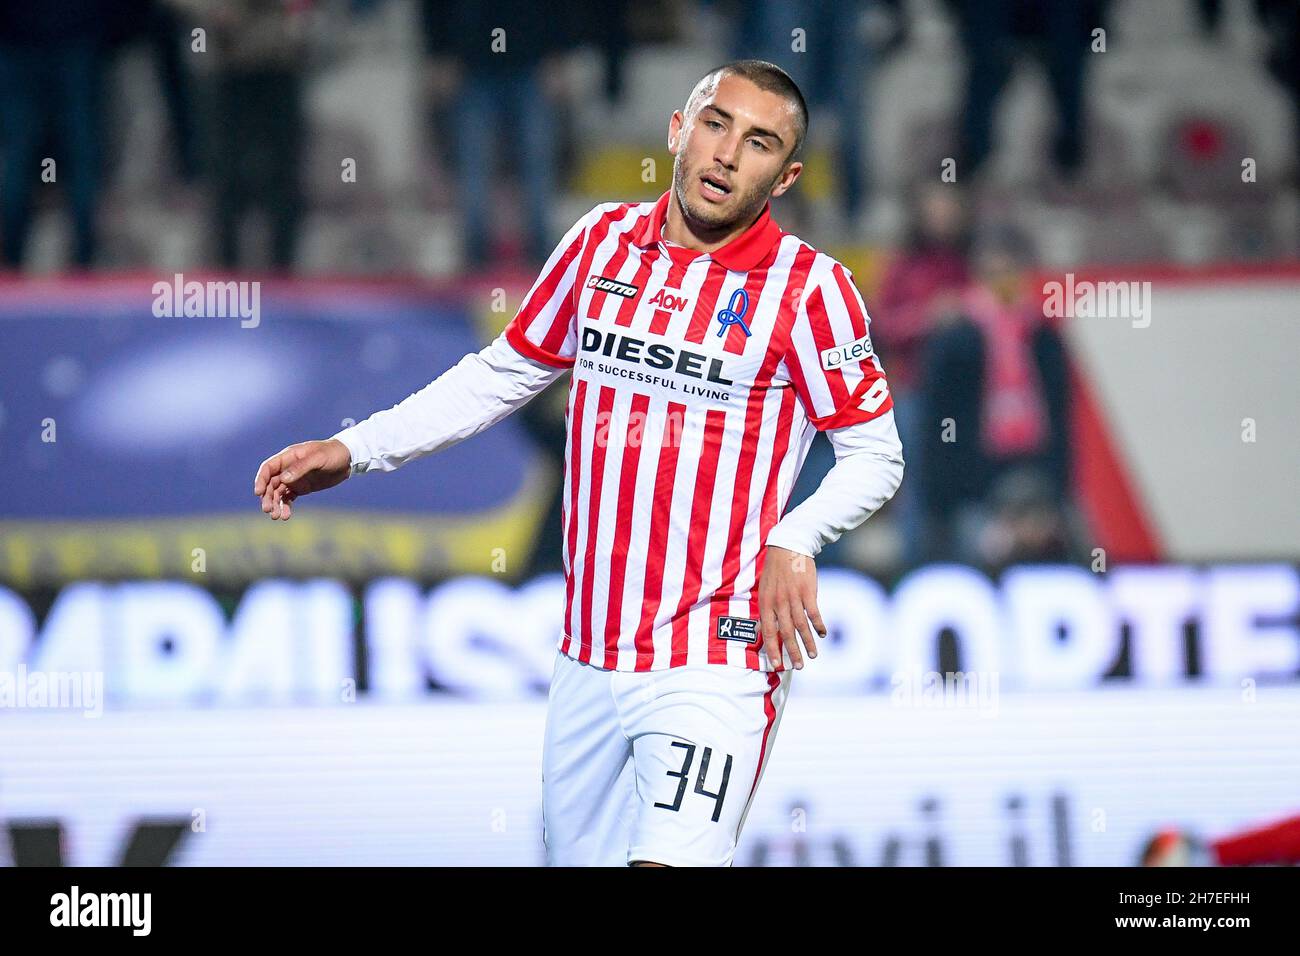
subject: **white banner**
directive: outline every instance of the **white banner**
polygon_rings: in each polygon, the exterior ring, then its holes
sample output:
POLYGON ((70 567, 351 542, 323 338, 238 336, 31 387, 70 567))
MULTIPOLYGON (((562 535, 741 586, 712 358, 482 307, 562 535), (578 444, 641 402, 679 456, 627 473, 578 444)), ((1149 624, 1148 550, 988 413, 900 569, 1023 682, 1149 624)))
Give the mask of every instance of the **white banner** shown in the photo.
MULTIPOLYGON (((805 672, 796 675, 771 762, 746 824, 736 864, 881 865, 1135 865, 1145 840, 1164 825, 1183 824, 1209 839, 1300 811, 1300 688, 1283 686, 1097 690, 962 696, 933 688, 868 696, 828 697, 811 693, 805 672)), ((0 862, 12 862, 12 852, 61 829, 64 864, 109 865, 121 862, 131 840, 149 827, 175 828, 175 843, 162 839, 163 859, 149 859, 150 841, 144 841, 144 861, 186 865, 538 865, 544 861, 540 833, 540 760, 545 711, 543 698, 504 704, 459 702, 443 697, 406 705, 366 703, 337 706, 104 709, 98 718, 69 710, 18 708, 0 715, 0 822, 12 839, 0 841, 0 862)))

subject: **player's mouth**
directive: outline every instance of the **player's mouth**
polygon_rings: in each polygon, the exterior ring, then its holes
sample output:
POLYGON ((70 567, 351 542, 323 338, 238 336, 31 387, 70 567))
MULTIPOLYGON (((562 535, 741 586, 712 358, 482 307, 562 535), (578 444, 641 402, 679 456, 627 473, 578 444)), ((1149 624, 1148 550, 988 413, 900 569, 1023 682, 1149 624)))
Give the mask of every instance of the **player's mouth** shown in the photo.
POLYGON ((718 202, 723 201, 729 196, 732 190, 730 184, 725 180, 714 174, 705 174, 700 177, 701 187, 701 194, 707 199, 718 202))

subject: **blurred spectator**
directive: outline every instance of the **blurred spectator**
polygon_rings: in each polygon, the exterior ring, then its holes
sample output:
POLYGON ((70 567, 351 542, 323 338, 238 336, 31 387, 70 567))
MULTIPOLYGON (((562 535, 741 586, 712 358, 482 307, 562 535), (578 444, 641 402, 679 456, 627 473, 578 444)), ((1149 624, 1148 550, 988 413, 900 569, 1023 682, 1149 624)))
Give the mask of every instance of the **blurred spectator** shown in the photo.
MULTIPOLYGON (((1255 17, 1267 37, 1267 52, 1265 60, 1268 71, 1284 91, 1290 101, 1297 133, 1293 138, 1296 148, 1293 153, 1293 160, 1300 169, 1300 8, 1294 0, 1253 0, 1251 7, 1255 17)), ((1200 25, 1207 38, 1213 38, 1220 28, 1223 18, 1223 7, 1220 0, 1198 0, 1195 4, 1200 25)))
POLYGON ((245 213, 258 208, 271 220, 271 264, 280 271, 292 269, 303 205, 299 176, 305 128, 302 69, 307 44, 306 17, 312 0, 169 0, 207 30, 208 51, 216 63, 216 108, 210 147, 214 178, 219 262, 227 269, 248 265, 239 247, 245 213))
POLYGON ((958 186, 951 184, 928 183, 918 186, 910 202, 910 223, 902 251, 888 264, 879 290, 873 300, 871 333, 876 345, 887 346, 888 372, 893 393, 914 388, 919 351, 934 325, 934 317, 939 311, 950 312, 960 309, 960 297, 969 282, 969 238, 965 202, 958 186))
POLYGON ((936 328, 924 350, 920 366, 921 468, 915 476, 930 531, 922 537, 931 550, 926 560, 960 560, 978 564, 1005 563, 1055 548, 1054 531, 1044 530, 1041 507, 1064 508, 1069 491, 1068 370, 1061 336, 1047 321, 1024 273, 1031 260, 1027 239, 1015 229, 998 226, 979 236, 974 259, 975 281, 962 296, 960 309, 935 311, 936 328))
POLYGON ((422 20, 428 49, 454 76, 449 86, 455 98, 455 150, 466 265, 479 269, 492 259, 489 220, 498 155, 496 147, 503 135, 520 180, 526 211, 527 256, 535 263, 544 263, 555 245, 549 219, 555 191, 556 114, 551 87, 557 70, 556 56, 573 45, 568 15, 531 0, 495 0, 490 4, 469 4, 446 0, 422 0, 422 20))
POLYGON ((986 510, 968 512, 967 517, 974 519, 973 524, 961 532, 974 544, 974 557, 987 569, 998 571, 1013 564, 1027 562, 1065 562, 1075 559, 1069 519, 1070 511, 1063 506, 1059 491, 1043 471, 1035 467, 1011 466, 999 476, 990 490, 986 510))
POLYGON ((187 46, 190 41, 189 28, 181 23, 176 5, 169 0, 116 0, 120 11, 113 28, 113 43, 118 53, 124 47, 138 43, 146 46, 156 69, 166 115, 181 177, 191 183, 199 173, 199 145, 196 127, 192 79, 182 60, 182 42, 187 46))
MULTIPOLYGON (((927 183, 919 186, 911 201, 909 234, 902 250, 887 267, 879 292, 869 304, 872 341, 882 356, 894 398, 895 416, 910 476, 924 471, 918 379, 920 356, 930 332, 946 314, 961 311, 960 297, 968 282, 969 237, 967 215, 960 189, 955 184, 927 183)), ((924 514, 918 485, 906 479, 899 491, 893 512, 901 523, 905 562, 913 567, 923 559, 924 514)))
MULTIPOLYGON (((632 47, 632 34, 630 18, 632 7, 626 0, 583 0, 571 4, 574 42, 581 45, 588 45, 598 50, 604 63, 603 82, 605 96, 612 105, 622 100, 626 79, 626 59, 632 47)), ((644 6, 641 12, 647 12, 644 6)))
POLYGON ((39 2, 0 2, 0 103, 3 107, 3 146, 4 180, 0 192, 0 227, 3 231, 3 263, 17 269, 22 263, 30 228, 34 189, 45 184, 43 162, 47 157, 55 160, 51 182, 59 184, 71 208, 73 232, 73 262, 82 269, 90 266, 95 256, 97 207, 102 181, 102 152, 101 99, 106 53, 115 5, 94 0, 39 0, 39 2), (51 132, 54 149, 47 152, 51 132))
POLYGON ((965 175, 975 175, 993 150, 992 135, 996 102, 1013 73, 1016 54, 1023 50, 1036 56, 1043 63, 1056 108, 1057 120, 1051 148, 1052 159, 1060 171, 1070 176, 1082 166, 1084 145, 1084 74, 1092 28, 1099 27, 1105 0, 947 0, 956 17, 966 57, 966 92, 963 110, 962 152, 959 164, 965 175))

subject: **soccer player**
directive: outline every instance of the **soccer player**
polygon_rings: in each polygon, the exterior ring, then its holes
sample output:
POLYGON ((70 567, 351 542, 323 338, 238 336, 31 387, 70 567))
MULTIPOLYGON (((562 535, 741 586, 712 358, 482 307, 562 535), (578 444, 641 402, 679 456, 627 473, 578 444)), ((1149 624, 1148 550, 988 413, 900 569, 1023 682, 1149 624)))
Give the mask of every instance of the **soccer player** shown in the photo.
POLYGON ((511 413, 569 370, 563 535, 567 593, 548 705, 542 772, 543 836, 550 865, 731 865, 741 830, 775 740, 792 678, 827 632, 816 605, 815 558, 821 548, 860 523, 892 496, 902 480, 903 462, 887 380, 869 339, 867 313, 847 268, 774 223, 769 204, 799 178, 808 117, 803 95, 784 70, 764 61, 738 60, 709 72, 669 121, 668 149, 674 157, 672 186, 657 201, 597 204, 565 233, 504 333, 403 401, 330 438, 290 446, 261 464, 253 488, 270 518, 288 520, 299 496, 334 486, 353 474, 390 470, 474 435, 511 413), (792 487, 817 429, 831 440, 837 460, 813 494, 785 514, 792 487))

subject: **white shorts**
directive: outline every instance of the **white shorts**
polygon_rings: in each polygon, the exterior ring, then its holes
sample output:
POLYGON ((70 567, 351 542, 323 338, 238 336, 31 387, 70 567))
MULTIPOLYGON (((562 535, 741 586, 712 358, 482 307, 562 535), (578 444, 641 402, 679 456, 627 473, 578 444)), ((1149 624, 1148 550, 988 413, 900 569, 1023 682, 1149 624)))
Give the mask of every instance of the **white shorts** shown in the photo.
POLYGON ((790 685, 791 671, 766 673, 723 664, 688 665, 650 672, 611 671, 581 662, 558 651, 549 696, 543 755, 543 834, 549 866, 625 866, 643 860, 673 866, 731 866, 743 823, 773 746, 790 685))

